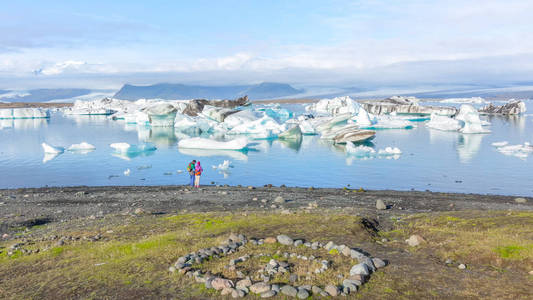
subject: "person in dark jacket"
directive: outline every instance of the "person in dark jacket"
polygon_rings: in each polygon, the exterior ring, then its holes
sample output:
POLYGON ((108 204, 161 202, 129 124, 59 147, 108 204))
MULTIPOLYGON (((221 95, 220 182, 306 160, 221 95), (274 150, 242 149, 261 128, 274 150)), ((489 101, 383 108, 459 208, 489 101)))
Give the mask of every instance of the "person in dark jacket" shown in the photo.
POLYGON ((190 179, 190 186, 194 186, 195 176, 196 160, 194 160, 190 162, 187 168, 188 173, 189 171, 190 179))

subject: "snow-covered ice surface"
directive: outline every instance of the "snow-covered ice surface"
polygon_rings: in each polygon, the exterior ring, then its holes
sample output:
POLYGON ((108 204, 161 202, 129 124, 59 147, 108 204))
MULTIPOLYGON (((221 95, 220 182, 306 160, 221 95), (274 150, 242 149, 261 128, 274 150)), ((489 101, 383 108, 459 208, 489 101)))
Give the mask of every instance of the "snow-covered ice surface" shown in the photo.
MULTIPOLYGON (((259 186, 270 183, 276 185, 325 187, 360 186, 369 189, 427 190, 450 192, 469 192, 499 194, 533 195, 533 189, 529 184, 533 160, 528 143, 533 140, 533 123, 530 115, 508 117, 477 115, 467 109, 457 118, 440 119, 427 116, 394 114, 386 115, 365 114, 359 105, 344 97, 314 107, 320 112, 304 109, 310 104, 254 105, 225 117, 227 110, 209 108, 206 112, 196 117, 184 116, 185 101, 168 101, 177 111, 172 127, 151 126, 146 108, 162 102, 158 100, 125 101, 113 99, 81 104, 77 107, 86 111, 113 110, 113 115, 65 115, 52 109, 50 118, 36 119, 0 119, 0 187, 87 185, 131 185, 186 184, 189 180, 187 172, 169 172, 169 170, 183 170, 192 159, 200 160, 204 166, 205 183, 254 185, 259 186), (377 130, 374 140, 352 145, 336 144, 330 139, 324 138, 342 130, 357 130, 364 126, 396 127, 389 130, 377 130), (212 146, 213 141, 225 143, 237 139, 246 139, 254 145, 238 151, 213 149, 181 148, 178 143, 195 138, 205 139, 209 148, 222 148, 212 146), (83 151, 43 154, 41 143, 67 147, 85 141, 97 148, 84 155, 77 155, 83 151), (491 130, 486 135, 460 132, 467 120, 477 132, 491 130), (291 134, 289 138, 281 139, 277 137, 297 125, 302 134, 291 134), (446 124, 438 130, 424 124, 439 123, 447 124, 451 121, 455 126, 451 132, 446 124), (231 161, 230 177, 218 168, 226 160, 231 161), (399 122, 409 122, 414 126, 408 129, 399 122), (115 143, 126 143, 117 145, 116 149, 109 146, 115 143), (147 142, 158 150, 144 146, 147 142), (351 146, 358 149, 348 153, 351 146), (123 173, 129 169, 129 177, 123 173)), ((532 101, 524 101, 529 107, 532 101)))

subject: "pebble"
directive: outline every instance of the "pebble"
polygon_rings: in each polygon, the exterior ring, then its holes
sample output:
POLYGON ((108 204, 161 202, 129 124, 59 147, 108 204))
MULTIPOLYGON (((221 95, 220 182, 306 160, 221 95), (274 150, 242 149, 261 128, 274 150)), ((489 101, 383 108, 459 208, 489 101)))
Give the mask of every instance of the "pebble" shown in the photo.
POLYGON ((514 201, 517 203, 527 203, 527 199, 520 197, 519 198, 515 198, 514 201))
POLYGON ((250 190, 256 189, 252 186, 249 186, 247 188, 250 190))
POLYGON ((453 262, 453 260, 451 259, 446 259, 445 262, 445 264, 452 264, 453 262))
POLYGON ((309 296, 309 292, 307 290, 303 289, 299 289, 297 295, 298 298, 301 299, 307 299, 309 296))
POLYGON ((261 293, 261 298, 268 298, 272 297, 276 295, 276 291, 272 290, 268 290, 270 291, 267 291, 263 293, 261 293))
POLYGON ((331 296, 334 297, 338 296, 339 292, 339 288, 333 285, 327 285, 324 290, 331 296))
POLYGON ((169 267, 169 272, 174 273, 176 272, 176 268, 174 266, 170 266, 172 267, 169 267))
POLYGON ((271 244, 276 243, 277 239, 276 241, 276 238, 272 237, 268 237, 264 239, 264 243, 271 244))
POLYGON ((295 297, 297 295, 298 291, 297 289, 290 285, 286 285, 281 288, 281 293, 288 296, 293 297, 295 297))
POLYGON ((410 238, 405 241, 409 246, 414 247, 419 245, 423 242, 425 242, 425 240, 419 235, 411 235, 410 238))
POLYGON ((386 266, 386 262, 379 258, 372 258, 372 262, 377 269, 381 268, 385 266, 386 266))
POLYGON ((462 270, 466 269, 466 265, 464 264, 459 264, 458 268, 462 270))
POLYGON ((277 237, 277 241, 281 244, 286 245, 293 245, 293 239, 286 235, 278 235, 277 237))
POLYGON ((256 197, 252 198, 252 201, 258 201, 258 199, 259 198, 256 197))
POLYGON ((275 198, 274 202, 280 204, 282 204, 286 202, 286 201, 283 197, 279 196, 275 198))
POLYGON ((382 201, 384 200, 378 199, 376 202, 376 209, 381 210, 386 210, 387 208, 386 204, 382 201))

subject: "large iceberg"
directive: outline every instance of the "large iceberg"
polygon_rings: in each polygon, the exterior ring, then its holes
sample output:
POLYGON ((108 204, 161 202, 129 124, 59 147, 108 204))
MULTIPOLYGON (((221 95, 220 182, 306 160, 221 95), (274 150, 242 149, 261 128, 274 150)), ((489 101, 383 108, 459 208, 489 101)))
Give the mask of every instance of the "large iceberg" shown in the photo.
POLYGON ((156 127, 173 127, 176 117, 177 109, 173 105, 165 103, 161 103, 145 108, 143 111, 148 115, 149 121, 151 126, 156 127))
POLYGON ((0 119, 28 119, 45 118, 49 118, 50 116, 49 110, 45 109, 37 108, 10 108, 6 109, 0 109, 0 119))
POLYGON ((447 116, 443 116, 433 113, 432 112, 430 121, 426 123, 426 126, 430 128, 439 130, 448 131, 456 131, 460 130, 463 126, 464 122, 461 121, 447 116))
POLYGON ((347 96, 342 97, 338 97, 331 99, 323 99, 317 102, 312 104, 305 107, 306 110, 318 113, 318 114, 331 115, 335 116, 335 115, 348 113, 352 115, 359 113, 360 104, 355 101, 347 96))
POLYGON ((490 133, 490 130, 485 129, 482 127, 483 123, 480 119, 478 111, 472 106, 468 104, 463 104, 465 105, 461 105, 460 110, 458 114, 455 118, 457 120, 464 121, 464 127, 458 131, 464 133, 490 133))
POLYGON ((378 115, 394 113, 411 114, 424 114, 429 115, 432 113, 436 113, 440 115, 446 115, 450 116, 455 115, 457 111, 455 107, 435 106, 431 106, 419 105, 419 100, 414 97, 408 97, 394 96, 383 100, 379 100, 365 101, 361 102, 361 106, 371 114, 378 115))
POLYGON ((195 138, 185 139, 178 141, 178 147, 181 148, 196 149, 219 150, 242 150, 247 148, 249 144, 248 140, 245 138, 238 138, 233 140, 227 141, 218 141, 202 138, 197 137, 195 138))
POLYGON ((491 103, 488 105, 480 109, 479 112, 483 114, 495 114, 512 115, 521 114, 526 112, 526 106, 524 102, 519 100, 516 100, 512 99, 507 103, 501 106, 496 106, 491 103))

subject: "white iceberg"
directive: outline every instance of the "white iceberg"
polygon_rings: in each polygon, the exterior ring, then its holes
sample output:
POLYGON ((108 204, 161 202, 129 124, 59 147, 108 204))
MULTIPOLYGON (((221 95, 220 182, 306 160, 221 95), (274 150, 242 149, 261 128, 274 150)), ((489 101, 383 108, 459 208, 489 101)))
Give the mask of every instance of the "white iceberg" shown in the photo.
POLYGON ((145 108, 144 111, 148 116, 149 118, 150 125, 154 127, 173 127, 175 121, 177 110, 173 105, 165 103, 161 103, 145 108))
POLYGON ((127 169, 122 173, 126 176, 129 176, 131 172, 132 171, 128 168, 129 169, 127 169))
POLYGON ((132 154, 137 153, 152 151, 155 151, 157 148, 153 145, 149 143, 146 143, 138 145, 131 145, 127 143, 123 142, 119 143, 114 143, 110 144, 111 148, 115 149, 116 152, 121 153, 128 153, 132 154))
POLYGON ((216 166, 213 165, 213 169, 218 169, 220 171, 226 171, 230 169, 228 168, 232 167, 231 165, 231 161, 227 160, 224 160, 223 163, 216 166))
POLYGON ((242 150, 247 148, 249 144, 248 140, 245 138, 238 138, 233 140, 227 141, 218 141, 202 138, 197 137, 195 138, 186 139, 178 141, 178 147, 181 148, 195 149, 218 150, 242 150))
POLYGON ((504 141, 500 142, 493 142, 491 145, 495 147, 502 147, 507 145, 510 143, 507 141, 504 141))
POLYGON ((14 108, 12 109, 0 109, 0 119, 32 119, 49 118, 50 116, 49 110, 45 109, 37 108, 14 108))
POLYGON ((67 148, 68 151, 92 151, 96 149, 96 147, 88 143, 84 142, 81 143, 72 145, 67 148))
POLYGON ((64 152, 64 148, 62 147, 53 146, 48 144, 44 142, 41 144, 44 151, 44 153, 55 154, 60 154, 64 152))
POLYGON ((375 155, 376 151, 372 148, 364 145, 356 146, 353 143, 350 142, 346 143, 346 152, 352 155, 360 157, 371 156, 375 155))
POLYGON ((432 112, 431 116, 430 121, 426 123, 426 126, 430 128, 445 131, 457 131, 462 128, 464 123, 462 121, 451 118, 447 116, 442 116, 432 112))
POLYGON ((533 154, 533 146, 530 145, 530 143, 526 142, 524 144, 512 145, 508 145, 497 147, 497 149, 496 150, 503 154, 513 156, 520 158, 527 158, 532 152, 533 154))
POLYGON ((410 129, 415 127, 416 126, 412 123, 406 120, 400 119, 393 116, 381 116, 377 117, 374 123, 370 125, 365 125, 367 126, 361 125, 360 128, 363 129, 410 129))
POLYGON ((355 101, 347 96, 342 97, 337 97, 333 99, 323 99, 317 102, 305 107, 306 111, 312 111, 321 114, 330 115, 335 116, 335 115, 348 113, 351 115, 357 114, 361 106, 355 101))
POLYGON ((281 133, 287 130, 287 125, 282 125, 277 122, 272 118, 268 116, 265 116, 257 120, 239 125, 233 128, 226 133, 232 135, 243 134, 250 135, 256 139, 269 139, 274 138, 281 133))
POLYGON ((395 147, 386 147, 385 149, 381 149, 378 151, 378 155, 385 155, 383 156, 392 155, 398 155, 402 154, 402 152, 399 148, 395 147))

